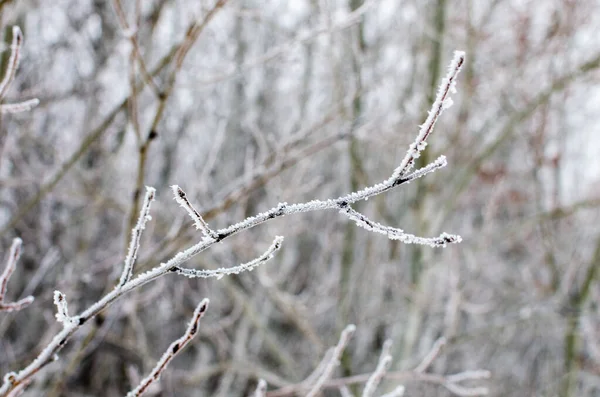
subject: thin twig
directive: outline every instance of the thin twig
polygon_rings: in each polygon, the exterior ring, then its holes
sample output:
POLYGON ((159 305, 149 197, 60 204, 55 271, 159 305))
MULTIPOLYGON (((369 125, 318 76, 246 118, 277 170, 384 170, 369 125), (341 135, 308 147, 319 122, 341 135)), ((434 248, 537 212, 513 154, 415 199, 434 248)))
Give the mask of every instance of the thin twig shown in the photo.
POLYGON ((377 387, 385 375, 390 365, 393 357, 389 354, 392 342, 392 341, 388 339, 384 342, 379 360, 376 369, 367 381, 363 390, 362 397, 371 397, 375 391, 377 387))
POLYGON ((134 397, 141 396, 144 392, 152 383, 158 379, 171 360, 192 340, 197 333, 201 319, 204 315, 209 304, 209 300, 205 298, 200 303, 195 310, 191 321, 184 335, 175 341, 170 345, 149 375, 141 381, 138 386, 127 394, 127 397, 134 397))
POLYGON ((155 196, 155 189, 148 186, 142 207, 136 226, 132 229, 131 238, 126 259, 125 259, 123 271, 118 284, 118 288, 122 287, 125 284, 131 279, 133 273, 133 269, 137 256, 140 245, 141 234, 145 228, 147 222, 151 219, 150 212, 150 208, 155 196))
POLYGON ((0 276, 0 312, 5 311, 9 312, 12 311, 17 311, 23 309, 34 301, 34 296, 29 296, 18 301, 10 303, 4 301, 7 289, 7 285, 9 280, 16 268, 17 262, 21 254, 21 250, 22 240, 19 238, 15 238, 12 243, 9 254, 6 266, 3 272, 0 276))
POLYGON ((309 392, 307 393, 306 397, 314 397, 320 391, 324 384, 332 375, 335 368, 339 365, 340 359, 349 341, 356 329, 354 325, 350 323, 342 332, 339 340, 333 351, 332 356, 323 371, 323 372, 309 392))

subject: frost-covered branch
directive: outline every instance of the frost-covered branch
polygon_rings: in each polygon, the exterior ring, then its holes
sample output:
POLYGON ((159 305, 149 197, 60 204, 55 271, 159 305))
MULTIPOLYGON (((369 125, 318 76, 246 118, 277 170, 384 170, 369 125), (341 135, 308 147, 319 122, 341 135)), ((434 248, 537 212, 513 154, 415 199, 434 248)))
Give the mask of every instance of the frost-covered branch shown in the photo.
MULTIPOLYGON (((442 337, 436 341, 432 347, 419 364, 413 370, 392 372, 387 371, 392 359, 389 353, 390 341, 385 342, 381 352, 377 367, 374 372, 335 379, 327 379, 321 384, 320 389, 341 389, 350 385, 365 384, 361 397, 367 397, 372 396, 376 388, 382 379, 405 383, 406 382, 418 382, 427 383, 443 387, 454 395, 461 397, 484 396, 490 392, 486 387, 474 387, 464 386, 461 382, 489 379, 491 375, 488 370, 474 370, 461 372, 456 374, 440 375, 426 372, 433 362, 440 355, 446 339, 442 337)), ((268 393, 268 397, 280 397, 296 395, 306 388, 306 381, 297 384, 283 387, 268 393)), ((380 397, 402 397, 406 388, 402 383, 392 391, 380 397)), ((329 369, 331 363, 336 363, 335 356, 330 354, 326 365, 329 369)))
POLYGON ((386 340, 383 345, 379 360, 376 369, 367 381, 363 390, 362 397, 371 397, 375 391, 377 387, 385 375, 392 361, 392 357, 390 354, 390 350, 392 342, 391 340, 386 340))
MULTIPOLYGON (((443 80, 435 103, 415 142, 411 147, 402 163, 387 180, 355 192, 333 199, 312 201, 294 204, 281 203, 269 210, 222 229, 213 231, 196 216, 197 211, 176 191, 176 195, 197 224, 205 231, 205 236, 197 243, 178 253, 166 262, 133 278, 130 277, 131 268, 124 269, 122 280, 128 280, 107 294, 87 309, 75 316, 66 318, 72 319, 50 342, 31 363, 19 372, 11 372, 10 382, 5 380, 0 387, 0 397, 5 397, 17 387, 27 381, 43 367, 56 359, 56 355, 80 327, 125 294, 169 273, 174 272, 193 277, 219 277, 219 275, 232 274, 252 269, 269 259, 280 246, 281 239, 277 238, 269 250, 260 257, 244 265, 228 269, 219 269, 211 273, 205 270, 183 269, 181 265, 212 246, 239 232, 249 229, 272 219, 292 214, 332 209, 340 211, 370 230, 394 237, 401 241, 420 242, 436 246, 441 246, 461 241, 459 236, 443 234, 437 238, 429 239, 413 236, 396 229, 384 226, 372 221, 350 208, 351 204, 381 194, 442 167, 447 163, 442 156, 430 164, 409 174, 415 159, 425 147, 425 142, 442 110, 449 105, 449 92, 452 91, 457 74, 464 62, 464 53, 456 52, 455 57, 450 66, 448 76, 443 80)), ((345 345, 337 345, 333 357, 328 363, 313 388, 313 395, 321 388, 337 365, 341 351, 345 345)), ((135 229, 132 233, 132 254, 127 262, 133 265, 139 241, 139 236, 135 229)), ((341 342, 351 334, 351 328, 347 328, 342 335, 341 342)), ((213 12, 225 3, 219 0, 213 8, 213 12)), ((144 222, 148 219, 144 208, 140 219, 144 222)))
POLYGON ((267 384, 265 380, 263 379, 259 379, 254 395, 254 397, 265 397, 267 389, 267 384))
POLYGON ((177 266, 170 270, 184 276, 192 278, 209 278, 213 277, 220 279, 226 275, 238 274, 243 272, 250 271, 273 258, 275 252, 280 249, 284 238, 281 236, 276 236, 270 247, 259 257, 247 263, 229 268, 221 268, 213 270, 205 269, 200 270, 194 269, 184 268, 177 266))
MULTIPOLYGON (((4 77, 0 83, 0 101, 3 99, 15 77, 19 65, 20 57, 20 53, 23 41, 23 36, 19 26, 13 26, 12 33, 12 42, 10 47, 11 52, 5 72, 4 77)), ((14 104, 0 104, 0 113, 17 113, 27 111, 40 104, 38 99, 32 99, 14 104)))
POLYGON ((118 286, 119 288, 126 284, 131 279, 133 272, 133 268, 136 260, 140 245, 141 234, 145 228, 147 222, 151 220, 150 209, 151 205, 154 200, 156 191, 151 187, 146 187, 146 194, 144 200, 136 226, 132 229, 132 233, 127 255, 124 264, 123 272, 122 272, 118 286))
POLYGON ((4 301, 7 289, 8 282, 16 268, 16 265, 21 253, 22 240, 19 238, 15 238, 12 243, 9 254, 6 266, 3 272, 0 276, 0 311, 17 311, 23 309, 34 301, 34 297, 29 296, 18 301, 9 303, 4 301))
POLYGON ((201 230, 204 236, 209 237, 215 239, 219 236, 213 231, 202 217, 200 213, 196 210, 187 198, 186 193, 177 185, 173 185, 172 188, 174 195, 175 200, 186 210, 194 222, 197 230, 201 230))
POLYGON ((141 396, 154 381, 158 380, 161 374, 170 362, 194 337, 197 333, 201 319, 204 315, 209 304, 209 300, 205 298, 199 304, 196 308, 186 331, 182 336, 170 345, 149 375, 141 381, 141 383, 134 389, 127 394, 127 397, 134 397, 141 396))
POLYGON ((416 139, 411 145, 400 165, 394 172, 393 176, 402 176, 407 174, 412 168, 416 159, 418 158, 427 145, 427 139, 433 130, 434 126, 442 112, 453 104, 450 94, 456 92, 455 83, 458 75, 464 63, 465 57, 465 53, 461 51, 455 51, 453 59, 448 68, 448 72, 438 89, 437 95, 426 120, 421 126, 416 139))
POLYGON ((462 241, 461 237, 457 235, 452 235, 447 233, 443 233, 439 236, 434 238, 425 238, 406 233, 400 229, 382 225, 369 219, 369 218, 348 206, 339 211, 347 216, 352 220, 356 222, 356 225, 370 231, 385 235, 392 240, 398 240, 406 244, 419 244, 428 245, 432 247, 444 247, 450 243, 458 243, 462 241))
POLYGON ((327 380, 332 376, 333 372, 340 362, 340 359, 350 339, 355 332, 356 328, 353 324, 349 324, 342 332, 339 340, 333 351, 333 353, 329 361, 326 365, 322 373, 314 385, 307 394, 306 397, 313 397, 317 395, 327 380))
POLYGON ((10 47, 11 53, 2 82, 0 82, 0 100, 4 97, 10 85, 14 79, 17 71, 20 59, 20 53, 23 40, 23 36, 21 30, 18 26, 13 26, 12 31, 12 42, 10 47))

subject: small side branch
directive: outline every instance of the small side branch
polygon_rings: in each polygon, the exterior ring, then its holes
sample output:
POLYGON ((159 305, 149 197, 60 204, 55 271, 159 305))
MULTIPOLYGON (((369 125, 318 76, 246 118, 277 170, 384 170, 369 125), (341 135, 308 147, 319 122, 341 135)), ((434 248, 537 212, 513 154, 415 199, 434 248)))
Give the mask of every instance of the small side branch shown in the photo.
POLYGON ((13 26, 12 33, 11 54, 7 66, 3 80, 0 83, 0 100, 4 97, 10 85, 14 79, 17 71, 20 59, 20 54, 21 48, 23 41, 23 36, 21 31, 18 26, 13 26))
POLYGON ((216 240, 218 237, 217 233, 210 228, 206 222, 199 213, 193 206, 189 201, 185 192, 177 185, 173 185, 172 188, 174 195, 175 200, 186 210, 194 222, 197 229, 202 231, 203 235, 211 238, 216 240))
POLYGON ((142 233, 145 228, 147 222, 151 220, 150 209, 151 205, 155 198, 155 189, 151 187, 146 187, 146 194, 136 226, 132 229, 132 233, 127 255, 124 264, 123 272, 122 272, 118 286, 119 289, 131 279, 133 272, 133 268, 136 260, 140 245, 140 241, 142 233))
POLYGON ((209 302, 209 300, 205 298, 200 303, 195 310, 191 321, 184 335, 175 341, 170 345, 149 375, 141 381, 141 383, 134 389, 127 394, 127 397, 134 397, 141 396, 154 381, 158 380, 161 374, 170 362, 194 337, 197 333, 200 321, 207 309, 209 302))
POLYGON ((315 397, 319 392, 327 380, 332 376, 333 372, 340 362, 340 359, 349 341, 356 329, 355 325, 351 324, 344 329, 329 361, 325 367, 322 374, 306 396, 307 397, 315 397))
MULTIPOLYGON (((12 33, 11 54, 4 75, 4 77, 0 83, 0 101, 4 98, 11 84, 14 80, 19 64, 20 58, 20 54, 23 41, 23 36, 19 26, 13 26, 12 33)), ((0 113, 17 113, 27 111, 38 105, 40 101, 37 99, 32 99, 13 104, 4 104, 0 105, 0 113)))
POLYGON ((339 211, 343 214, 347 216, 352 220, 356 222, 357 226, 361 227, 367 230, 385 235, 392 240, 398 240, 406 244, 417 244, 428 245, 432 247, 445 247, 449 244, 462 242, 461 236, 444 233, 437 237, 429 238, 419 237, 405 232, 401 229, 386 226, 371 220, 364 215, 358 212, 349 206, 348 206, 339 211))
POLYGON ((12 243, 7 263, 3 272, 0 276, 0 312, 5 311, 9 312, 12 311, 17 311, 23 309, 34 301, 34 297, 29 296, 18 301, 9 303, 4 301, 7 289, 8 282, 16 268, 16 265, 21 253, 22 240, 19 238, 15 238, 12 243))
POLYGON ((254 395, 254 397, 265 397, 267 389, 267 384, 265 380, 260 378, 256 389, 254 395))
POLYGON ((394 172, 394 177, 400 177, 406 175, 412 168, 416 159, 418 158, 427 145, 427 140, 443 110, 449 108, 452 104, 452 100, 449 93, 456 93, 455 85, 456 79, 465 61, 465 53, 461 51, 455 51, 453 59, 448 68, 448 72, 439 87, 436 98, 429 112, 426 120, 421 126, 416 139, 411 145, 400 165, 394 172))
POLYGON ((67 302, 66 297, 63 293, 58 290, 54 292, 54 303, 57 308, 57 312, 54 316, 57 318, 58 322, 62 323, 65 327, 75 324, 77 321, 77 319, 69 315, 67 302))
POLYGON ((185 268, 177 266, 170 270, 184 276, 192 278, 210 278, 212 277, 220 279, 226 275, 238 274, 243 272, 250 271, 273 258, 275 252, 280 249, 284 238, 281 236, 276 236, 270 247, 259 257, 247 263, 229 268, 221 268, 214 270, 209 270, 205 269, 201 270, 185 268))
POLYGON ((390 351, 392 342, 388 338, 384 343, 380 357, 376 369, 367 381, 363 390, 362 397, 372 397, 377 387, 385 375, 388 369, 391 364, 392 358, 390 351))

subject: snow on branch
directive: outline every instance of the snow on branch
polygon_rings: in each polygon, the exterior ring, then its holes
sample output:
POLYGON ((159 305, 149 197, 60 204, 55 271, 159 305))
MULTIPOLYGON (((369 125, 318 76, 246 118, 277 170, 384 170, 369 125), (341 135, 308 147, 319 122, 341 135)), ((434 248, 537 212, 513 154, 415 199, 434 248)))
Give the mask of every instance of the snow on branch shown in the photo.
MULTIPOLYGON (((13 26, 12 33, 12 43, 10 47, 11 52, 5 72, 4 77, 0 83, 0 99, 1 101, 4 97, 15 77, 18 67, 20 59, 20 53, 23 41, 23 36, 19 26, 13 26)), ((40 104, 38 99, 31 99, 29 100, 12 104, 4 104, 0 105, 0 113, 17 113, 27 111, 40 104)))
POLYGON ((146 194, 144 200, 136 226, 132 229, 132 233, 127 255, 124 264, 123 272, 122 272, 118 286, 119 289, 131 279, 133 272, 133 268, 136 260, 140 245, 141 234, 145 228, 147 222, 151 220, 150 209, 151 205, 155 198, 156 189, 150 187, 146 187, 146 194))
POLYGON ((177 185, 173 185, 172 188, 174 195, 175 200, 186 210, 196 225, 196 229, 201 230, 204 236, 214 239, 218 238, 217 234, 210 228, 206 222, 199 213, 188 200, 185 192, 177 185))
POLYGON ((334 348, 332 356, 326 365, 322 373, 312 388, 307 394, 306 397, 315 397, 319 392, 325 383, 332 375, 334 370, 340 363, 341 357, 348 343, 356 329, 355 325, 349 324, 342 332, 339 340, 337 344, 334 348))
POLYGON ((250 271, 273 258, 275 252, 280 249, 284 238, 281 236, 276 236, 270 247, 259 257, 247 263, 229 268, 221 268, 214 270, 203 269, 201 270, 184 268, 177 266, 171 269, 172 271, 190 278, 209 278, 213 277, 220 279, 226 275, 238 274, 243 272, 250 271))
POLYGON ((16 268, 16 265, 21 253, 22 240, 19 238, 15 238, 12 243, 9 254, 8 260, 5 268, 3 272, 0 276, 0 311, 17 311, 23 309, 34 301, 34 297, 29 296, 18 301, 10 303, 4 301, 7 289, 8 282, 16 268))
POLYGON ((127 394, 127 397, 134 397, 141 396, 154 381, 158 380, 161 374, 170 362, 194 337, 197 333, 201 319, 204 315, 208 307, 209 299, 204 298, 196 308, 186 331, 180 338, 176 340, 170 345, 149 375, 141 381, 138 386, 127 394))

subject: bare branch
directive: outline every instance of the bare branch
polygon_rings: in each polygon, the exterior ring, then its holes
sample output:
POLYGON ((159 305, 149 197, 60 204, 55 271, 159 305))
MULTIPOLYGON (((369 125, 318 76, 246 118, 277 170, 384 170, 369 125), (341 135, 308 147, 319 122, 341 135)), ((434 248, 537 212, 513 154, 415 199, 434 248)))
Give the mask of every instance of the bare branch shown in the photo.
POLYGON ((254 395, 254 397, 265 397, 267 389, 267 384, 265 380, 260 378, 256 389, 254 395))
POLYGON ((380 397, 400 397, 404 396, 405 388, 403 385, 400 385, 390 392, 383 395, 380 397))
POLYGON ((392 357, 389 353, 392 343, 389 339, 384 342, 379 360, 376 369, 366 383, 362 393, 362 397, 371 397, 375 391, 380 382, 383 378, 389 367, 391 365, 392 357))
POLYGON ((141 234, 145 228, 147 222, 151 220, 150 209, 152 202, 154 201, 156 190, 151 187, 146 187, 146 194, 144 200, 136 226, 132 230, 130 243, 124 265, 123 271, 117 288, 120 288, 128 282, 131 278, 133 273, 133 269, 137 256, 140 245, 141 234))
POLYGON ((437 339, 433 346, 429 352, 424 358, 420 364, 415 368, 415 372, 421 373, 426 371, 430 367, 433 362, 439 355, 442 349, 446 344, 446 338, 442 337, 437 339))
POLYGON ((170 345, 149 375, 141 381, 141 383, 133 390, 128 393, 126 397, 134 397, 141 396, 152 383, 158 379, 171 360, 192 340, 197 333, 201 319, 204 315, 209 304, 209 300, 205 298, 200 303, 195 310, 191 321, 184 335, 175 341, 170 345))
POLYGON ((343 331, 337 344, 334 349, 333 354, 323 371, 323 372, 311 390, 307 393, 306 397, 312 397, 316 396, 326 382, 331 376, 336 367, 339 365, 339 361, 349 341, 356 329, 354 325, 350 323, 343 331))
POLYGON ((16 268, 16 265, 21 253, 22 240, 19 238, 15 238, 12 243, 9 254, 6 266, 3 272, 0 276, 0 311, 17 311, 23 309, 34 301, 34 297, 29 296, 18 301, 10 303, 4 301, 7 289, 8 282, 16 268))
POLYGON ((12 36, 11 53, 7 66, 3 80, 0 83, 0 100, 4 97, 10 85, 14 79, 19 64, 20 56, 20 52, 23 40, 23 36, 21 31, 18 26, 13 26, 12 32, 12 36))

